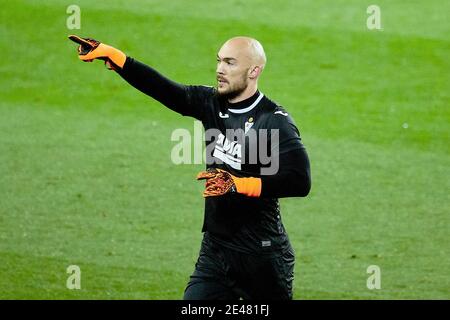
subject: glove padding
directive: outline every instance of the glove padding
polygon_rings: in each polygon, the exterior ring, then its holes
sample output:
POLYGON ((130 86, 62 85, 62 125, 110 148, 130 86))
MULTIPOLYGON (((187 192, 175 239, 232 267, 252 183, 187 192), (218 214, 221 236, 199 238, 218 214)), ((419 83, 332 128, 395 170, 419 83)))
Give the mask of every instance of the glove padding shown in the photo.
POLYGON ((126 60, 126 56, 123 52, 108 45, 102 43, 96 40, 89 38, 82 38, 78 36, 74 35, 70 35, 69 39, 79 44, 78 49, 79 58, 85 62, 91 62, 95 59, 99 59, 105 61, 105 65, 111 70, 117 70, 122 69, 124 64, 126 60))
POLYGON ((237 192, 236 186, 233 178, 234 178, 231 174, 224 170, 218 169, 211 169, 211 168, 206 171, 200 172, 197 176, 197 180, 207 180, 205 189, 203 195, 205 197, 216 196, 220 196, 230 192, 232 193, 237 192))
POLYGON ((242 177, 244 178, 237 177, 224 170, 220 169, 211 168, 206 171, 200 172, 197 176, 197 180, 207 179, 205 190, 203 194, 204 197, 219 196, 229 193, 238 193, 250 197, 260 197, 262 188, 262 182, 261 178, 251 177, 242 177))

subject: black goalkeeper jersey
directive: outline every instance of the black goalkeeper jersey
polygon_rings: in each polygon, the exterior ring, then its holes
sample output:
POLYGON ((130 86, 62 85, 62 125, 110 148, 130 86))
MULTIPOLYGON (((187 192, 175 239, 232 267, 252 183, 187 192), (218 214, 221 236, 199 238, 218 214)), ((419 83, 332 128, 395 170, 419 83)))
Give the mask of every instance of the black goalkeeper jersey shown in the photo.
POLYGON ((188 86, 179 84, 166 78, 151 68, 129 57, 119 74, 134 87, 151 96, 173 110, 185 116, 189 116, 201 121, 205 130, 207 168, 218 168, 223 169, 238 177, 260 177, 262 182, 261 197, 250 197, 236 193, 230 193, 220 196, 205 198, 204 221, 202 231, 213 240, 235 250, 253 254, 278 254, 291 246, 281 219, 278 198, 292 196, 307 196, 310 186, 309 161, 298 130, 293 120, 285 109, 275 103, 258 91, 252 97, 233 105, 218 94, 215 88, 206 86, 188 86))

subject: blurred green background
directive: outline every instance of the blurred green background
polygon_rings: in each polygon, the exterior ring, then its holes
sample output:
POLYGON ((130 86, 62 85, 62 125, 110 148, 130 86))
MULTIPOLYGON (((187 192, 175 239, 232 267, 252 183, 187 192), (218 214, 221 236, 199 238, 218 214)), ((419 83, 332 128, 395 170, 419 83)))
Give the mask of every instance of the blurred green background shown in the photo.
POLYGON ((450 37, 449 2, 380 0, 382 30, 367 30, 367 8, 372 2, 351 0, 325 1, 280 1, 244 0, 222 1, 13 1, 2 1, 0 16, 0 299, 181 299, 199 251, 203 213, 202 185, 193 179, 203 165, 174 165, 170 159, 172 130, 180 127, 193 131, 194 120, 174 113, 127 85, 119 76, 107 70, 101 62, 81 63, 76 56, 76 47, 66 36, 73 33, 105 42, 150 65, 171 78, 182 83, 215 85, 215 55, 223 42, 234 35, 248 35, 261 40, 269 60, 260 82, 260 90, 286 108, 296 121, 312 162, 313 189, 307 198, 281 199, 282 216, 297 254, 294 289, 294 299, 450 299, 449 204, 450 37), (66 8, 73 3, 81 8, 81 30, 68 30, 66 8), (81 290, 66 289, 67 266, 78 265, 81 269, 81 290), (368 265, 378 265, 381 270, 381 290, 369 290, 366 286, 368 265))

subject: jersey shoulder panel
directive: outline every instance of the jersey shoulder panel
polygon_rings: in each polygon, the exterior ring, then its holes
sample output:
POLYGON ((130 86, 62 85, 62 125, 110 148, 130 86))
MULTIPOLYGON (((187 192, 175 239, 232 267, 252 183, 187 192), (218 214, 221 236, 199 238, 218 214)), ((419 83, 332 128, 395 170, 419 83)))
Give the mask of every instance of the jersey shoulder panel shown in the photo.
POLYGON ((213 86, 199 85, 189 85, 186 87, 187 99, 189 108, 192 112, 194 117, 200 120, 204 120, 211 108, 212 100, 216 95, 216 90, 213 86))
POLYGON ((196 101, 201 100, 215 95, 216 91, 215 87, 204 85, 187 85, 187 90, 189 98, 193 101, 198 100, 196 101))
POLYGON ((276 139, 276 141, 272 141, 273 145, 278 147, 279 154, 303 147, 301 141, 300 133, 296 125, 294 120, 290 115, 285 108, 274 102, 268 99, 263 106, 266 124, 266 128, 271 130, 271 136, 272 140, 276 139), (272 130, 277 130, 273 133, 272 130))
POLYGON ((263 109, 264 115, 267 121, 267 127, 275 129, 284 127, 288 124, 292 126, 296 127, 295 121, 284 107, 271 100, 267 97, 264 102, 263 109))

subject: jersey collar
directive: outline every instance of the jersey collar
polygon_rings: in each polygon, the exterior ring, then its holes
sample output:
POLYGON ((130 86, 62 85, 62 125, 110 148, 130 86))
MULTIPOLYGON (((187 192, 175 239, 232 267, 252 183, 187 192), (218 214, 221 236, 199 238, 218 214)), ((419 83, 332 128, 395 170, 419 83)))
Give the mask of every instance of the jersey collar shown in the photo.
POLYGON ((240 114, 245 113, 253 109, 261 100, 264 96, 264 94, 260 92, 258 98, 249 106, 245 108, 241 109, 234 109, 228 108, 228 111, 234 113, 240 114))

